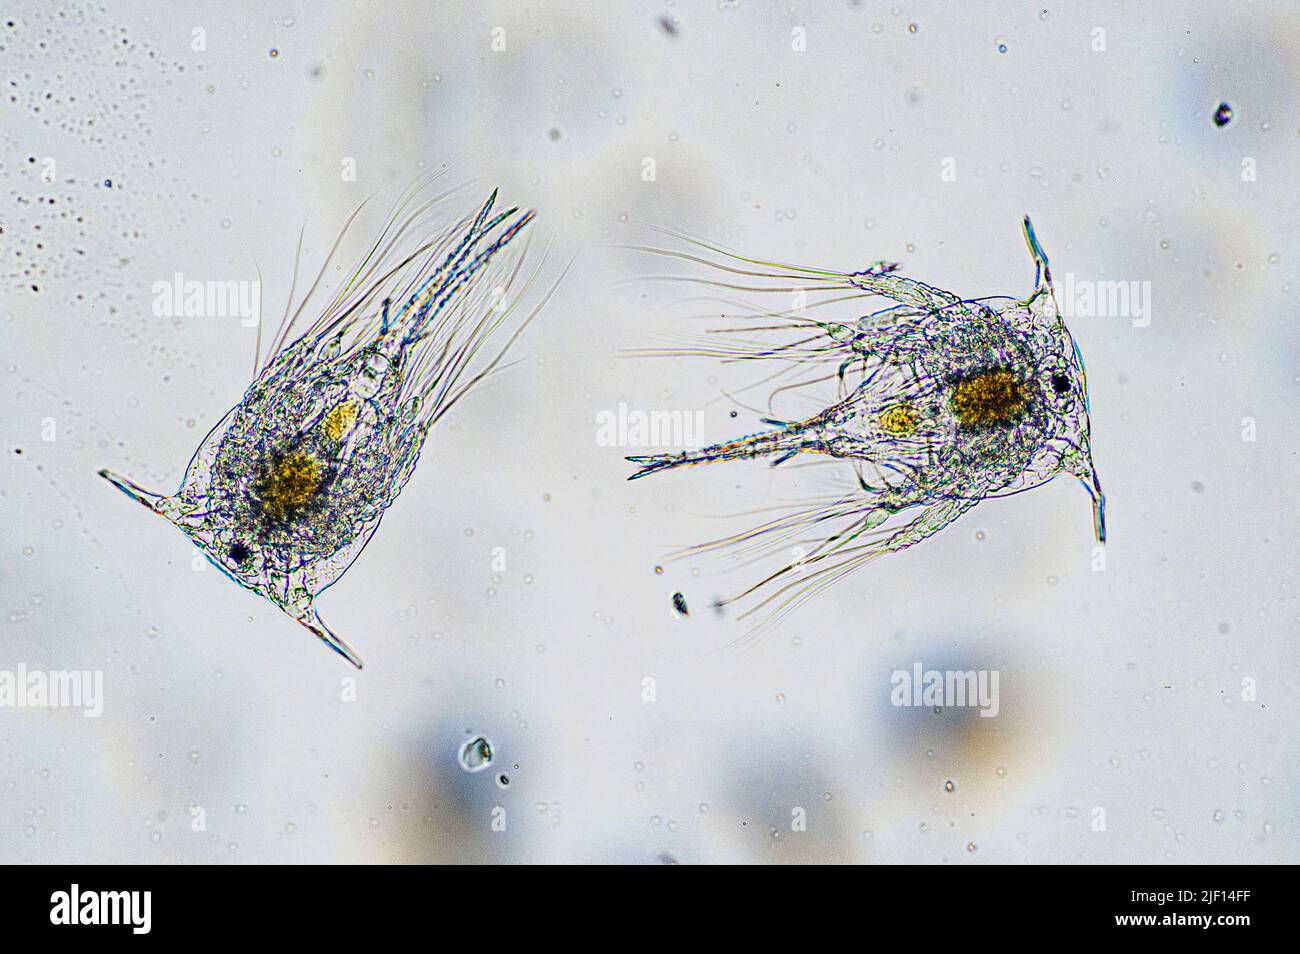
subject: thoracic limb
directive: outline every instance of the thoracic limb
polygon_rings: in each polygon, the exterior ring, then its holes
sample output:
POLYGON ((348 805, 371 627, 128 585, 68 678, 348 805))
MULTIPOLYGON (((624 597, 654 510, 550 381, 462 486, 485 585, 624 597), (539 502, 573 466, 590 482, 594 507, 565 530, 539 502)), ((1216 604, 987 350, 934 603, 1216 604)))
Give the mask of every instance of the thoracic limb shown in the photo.
POLYGON ((855 286, 902 304, 924 311, 934 311, 957 304, 960 300, 956 295, 925 283, 872 268, 845 277, 855 286))
POLYGON ((978 502, 979 497, 963 497, 946 499, 926 506, 915 519, 886 542, 885 549, 896 551, 910 547, 945 528, 978 502))

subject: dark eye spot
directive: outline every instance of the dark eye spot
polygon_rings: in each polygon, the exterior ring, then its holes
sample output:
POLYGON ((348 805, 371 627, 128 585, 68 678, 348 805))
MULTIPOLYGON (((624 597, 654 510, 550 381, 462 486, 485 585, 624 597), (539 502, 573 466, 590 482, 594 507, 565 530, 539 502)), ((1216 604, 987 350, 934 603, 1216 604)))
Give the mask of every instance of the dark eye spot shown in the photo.
POLYGON ((1051 378, 1051 384, 1056 393, 1062 394, 1070 389, 1070 381, 1064 374, 1056 373, 1051 378))
POLYGON ((230 547, 228 552, 228 556, 237 563, 241 564, 245 562, 251 554, 247 546, 242 543, 237 542, 230 547))

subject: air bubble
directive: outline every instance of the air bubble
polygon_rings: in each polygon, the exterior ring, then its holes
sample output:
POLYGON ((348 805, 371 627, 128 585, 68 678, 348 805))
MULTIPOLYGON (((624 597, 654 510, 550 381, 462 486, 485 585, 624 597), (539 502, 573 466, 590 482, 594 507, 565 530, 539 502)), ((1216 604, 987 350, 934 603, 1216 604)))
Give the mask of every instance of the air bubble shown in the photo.
POLYGON ((495 753, 492 744, 485 736, 479 735, 465 742, 460 749, 459 758, 459 763, 464 772, 475 773, 482 771, 491 765, 495 753))

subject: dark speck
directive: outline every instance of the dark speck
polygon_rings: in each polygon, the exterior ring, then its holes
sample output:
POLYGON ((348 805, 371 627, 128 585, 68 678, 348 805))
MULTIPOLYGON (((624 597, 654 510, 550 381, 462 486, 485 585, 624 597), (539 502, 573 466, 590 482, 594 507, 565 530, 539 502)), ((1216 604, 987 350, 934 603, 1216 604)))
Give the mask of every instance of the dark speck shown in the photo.
POLYGON ((1213 116, 1214 123, 1219 127, 1223 127, 1230 123, 1234 116, 1233 108, 1227 102, 1221 102, 1217 108, 1213 116))
POLYGON ((1051 376, 1051 384, 1056 393, 1062 394, 1069 390, 1070 384, 1069 379, 1063 374, 1058 373, 1051 376))
POLYGON ((689 612, 684 595, 680 592, 675 592, 672 597, 672 602, 674 610, 679 616, 685 617, 689 616, 689 612))
POLYGON ((659 19, 658 23, 665 33, 670 37, 675 37, 679 35, 679 28, 675 19, 667 15, 663 15, 659 19))
POLYGON ((250 557, 250 550, 242 543, 237 542, 230 547, 228 552, 228 556, 237 563, 242 564, 250 557))

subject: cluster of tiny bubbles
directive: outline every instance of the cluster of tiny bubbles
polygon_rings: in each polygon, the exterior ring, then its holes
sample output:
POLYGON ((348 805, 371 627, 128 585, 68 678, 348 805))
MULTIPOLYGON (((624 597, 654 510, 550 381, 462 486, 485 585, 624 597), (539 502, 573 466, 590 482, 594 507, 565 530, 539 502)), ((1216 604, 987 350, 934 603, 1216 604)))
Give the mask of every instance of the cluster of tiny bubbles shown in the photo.
MULTIPOLYGON (((6 236, 20 247, 4 277, 39 296, 57 279, 75 278, 77 283, 101 288, 92 296, 107 305, 110 327, 115 327, 119 316, 135 308, 134 294, 114 282, 98 282, 93 273, 107 260, 124 267, 135 263, 135 248, 158 243, 138 214, 139 206, 164 204, 171 209, 202 199, 168 172, 169 159, 150 142, 156 110, 148 89, 156 88, 155 77, 170 87, 174 74, 205 73, 205 64, 172 59, 147 41, 133 39, 125 26, 104 23, 105 7, 75 3, 5 21, 0 32, 0 54, 30 64, 30 69, 14 71, 7 85, 8 103, 29 112, 28 121, 65 135, 89 150, 106 150, 115 144, 129 144, 101 157, 112 166, 110 176, 91 171, 102 159, 93 152, 84 152, 86 175, 73 174, 59 156, 29 156, 27 160, 32 196, 15 189, 9 196, 18 210, 5 225, 6 236), (93 261, 87 256, 88 222, 96 222, 118 245, 93 261), (130 207, 116 197, 123 193, 132 194, 130 207)), ((144 359, 151 367, 162 361, 172 367, 184 350, 155 348, 144 359)), ((82 305, 91 296, 77 290, 69 295, 69 302, 82 305)), ((92 418, 85 426, 102 433, 105 428, 92 418)))
POLYGON ((490 766, 495 754, 492 744, 485 736, 477 735, 467 740, 461 747, 458 759, 460 766, 465 772, 474 773, 482 771, 490 766))

